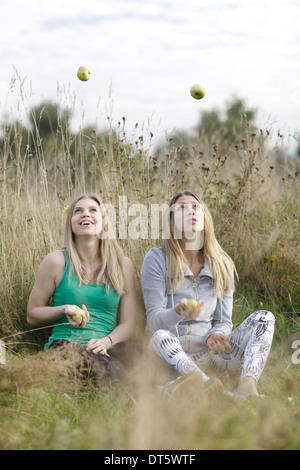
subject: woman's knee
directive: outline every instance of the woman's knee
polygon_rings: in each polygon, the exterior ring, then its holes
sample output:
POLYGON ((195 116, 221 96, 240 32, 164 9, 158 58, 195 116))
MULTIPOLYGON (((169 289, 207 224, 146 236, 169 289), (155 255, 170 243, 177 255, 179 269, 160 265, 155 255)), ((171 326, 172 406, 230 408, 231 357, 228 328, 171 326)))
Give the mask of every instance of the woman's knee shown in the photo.
POLYGON ((275 323, 275 317, 273 313, 267 310, 258 310, 252 314, 257 322, 264 323, 268 322, 275 323))
POLYGON ((173 338, 177 338, 168 330, 162 329, 160 329, 156 331, 151 338, 149 344, 150 349, 154 351, 157 351, 158 346, 165 343, 167 339, 173 338))
POLYGON ((150 342, 155 342, 160 341, 164 339, 169 338, 175 336, 168 330, 164 329, 160 329, 156 331, 151 338, 150 342))

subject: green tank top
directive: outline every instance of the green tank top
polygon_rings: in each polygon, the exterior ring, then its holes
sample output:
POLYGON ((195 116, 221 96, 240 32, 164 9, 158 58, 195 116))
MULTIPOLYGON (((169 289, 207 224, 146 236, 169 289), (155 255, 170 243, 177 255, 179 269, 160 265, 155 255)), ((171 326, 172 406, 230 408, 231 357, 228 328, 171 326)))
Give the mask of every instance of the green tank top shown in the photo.
POLYGON ((64 253, 66 265, 63 276, 53 295, 54 306, 58 306, 67 304, 76 305, 80 308, 84 303, 90 315, 90 319, 84 328, 76 327, 72 326, 68 321, 66 315, 55 321, 52 333, 47 344, 44 347, 47 348, 56 340, 67 340, 82 346, 86 346, 89 340, 95 338, 99 339, 109 334, 116 326, 118 305, 120 301, 120 297, 111 285, 107 293, 105 284, 84 284, 79 281, 72 268, 68 255, 64 253))

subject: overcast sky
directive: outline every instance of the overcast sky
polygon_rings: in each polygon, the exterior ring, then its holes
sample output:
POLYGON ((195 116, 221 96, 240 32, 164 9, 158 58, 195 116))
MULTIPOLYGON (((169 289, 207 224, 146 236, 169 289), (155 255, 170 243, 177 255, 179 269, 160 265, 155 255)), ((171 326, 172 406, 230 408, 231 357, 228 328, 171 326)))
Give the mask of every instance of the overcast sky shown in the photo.
POLYGON ((166 130, 170 133, 174 128, 191 128, 197 124, 201 112, 215 108, 224 109, 225 104, 234 94, 244 99, 248 107, 258 108, 260 124, 275 122, 274 126, 287 134, 300 131, 300 0, 53 0, 45 2, 40 0, 0 0, 0 113, 20 113, 44 99, 50 99, 74 109, 76 116, 76 125, 105 121, 108 114, 117 122, 125 116, 129 126, 138 122, 147 128, 149 119, 152 132, 164 134, 166 130), (198 102, 189 95, 190 86, 198 82, 204 83, 207 91, 206 97, 198 102), (88 65, 92 75, 88 82, 80 82, 75 75, 80 65, 88 65), (19 91, 19 77, 15 82, 16 72, 23 82, 23 103, 19 91))

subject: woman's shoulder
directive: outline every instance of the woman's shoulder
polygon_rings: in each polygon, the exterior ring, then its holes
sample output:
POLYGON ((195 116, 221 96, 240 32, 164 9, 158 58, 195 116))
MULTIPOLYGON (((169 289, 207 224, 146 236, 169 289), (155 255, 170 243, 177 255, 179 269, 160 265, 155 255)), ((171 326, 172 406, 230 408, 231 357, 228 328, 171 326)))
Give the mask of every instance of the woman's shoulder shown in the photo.
POLYGON ((149 250, 146 254, 144 258, 142 269, 142 272, 146 270, 153 269, 157 270, 164 273, 168 271, 168 264, 166 254, 163 246, 159 247, 154 247, 149 250))
POLYGON ((65 259, 64 250, 60 249, 62 250, 58 250, 48 253, 43 260, 41 264, 42 267, 42 265, 50 269, 61 268, 65 266, 65 259))
POLYGON ((166 259, 166 253, 164 245, 159 247, 153 247, 146 253, 145 258, 146 259, 157 259, 159 260, 166 259))
POLYGON ((125 256, 123 256, 123 263, 125 270, 128 269, 133 269, 134 266, 132 261, 129 257, 125 256))

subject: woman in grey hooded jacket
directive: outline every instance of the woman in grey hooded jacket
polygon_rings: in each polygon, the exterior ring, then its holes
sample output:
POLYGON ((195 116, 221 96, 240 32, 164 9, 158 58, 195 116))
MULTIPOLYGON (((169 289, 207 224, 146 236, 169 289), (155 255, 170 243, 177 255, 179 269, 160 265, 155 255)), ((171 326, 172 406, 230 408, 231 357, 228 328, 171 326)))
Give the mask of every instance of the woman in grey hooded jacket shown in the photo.
POLYGON ((147 318, 146 331, 151 338, 150 346, 157 354, 174 367, 181 376, 185 376, 193 371, 205 382, 209 382, 210 378, 202 369, 226 370, 241 369, 241 375, 236 394, 245 395, 251 394, 258 395, 257 384, 267 359, 273 339, 275 319, 270 311, 257 311, 250 315, 239 327, 232 331, 232 313, 235 269, 233 261, 224 251, 215 238, 212 217, 206 205, 189 190, 175 194, 169 205, 164 245, 158 248, 153 248, 146 254, 141 271, 141 279, 147 318))

